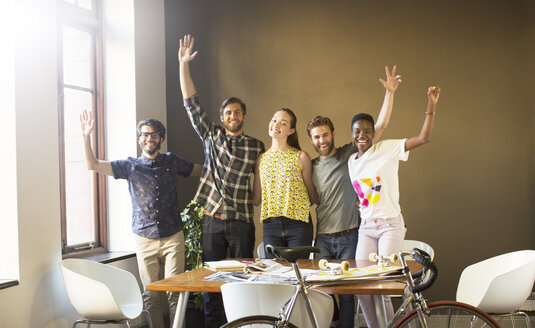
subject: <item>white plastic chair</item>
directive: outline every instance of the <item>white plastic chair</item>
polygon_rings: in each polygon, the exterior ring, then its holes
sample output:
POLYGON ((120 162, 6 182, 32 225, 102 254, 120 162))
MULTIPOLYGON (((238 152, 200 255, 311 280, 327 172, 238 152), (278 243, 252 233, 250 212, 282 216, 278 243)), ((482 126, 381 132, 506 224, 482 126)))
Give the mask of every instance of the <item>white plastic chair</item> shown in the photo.
POLYGON ((434 249, 428 244, 424 242, 415 240, 405 240, 403 241, 402 250, 405 251, 412 251, 412 249, 417 248, 422 250, 429 254, 432 261, 434 258, 434 249))
POLYGON ((96 324, 112 323, 117 324, 125 324, 130 327, 128 320, 136 318, 143 312, 147 314, 150 328, 152 325, 149 313, 144 310, 140 288, 136 279, 130 272, 97 262, 80 259, 67 259, 60 262, 60 266, 68 296, 72 305, 84 319, 78 320, 73 324, 73 328, 79 323, 96 324))
MULTIPOLYGON (((295 286, 291 285, 264 283, 241 282, 222 284, 221 289, 226 316, 229 322, 246 316, 255 315, 268 315, 277 317, 281 311, 287 300, 291 298, 295 291, 295 286)), ((315 314, 319 327, 329 327, 332 320, 333 310, 333 301, 331 296, 323 292, 315 290, 309 289, 308 292, 313 311, 315 314)), ((298 327, 312 327, 302 296, 299 296, 297 300, 289 321, 298 327)))
POLYGON ((466 303, 476 307, 492 315, 505 316, 510 316, 514 326, 514 315, 523 315, 526 320, 527 327, 530 327, 529 318, 526 313, 518 311, 531 293, 535 280, 535 250, 522 250, 501 255, 473 264, 464 269, 461 275, 458 286, 456 297, 457 301, 466 303))
POLYGON ((261 258, 261 259, 265 258, 265 252, 264 243, 262 242, 258 245, 257 250, 257 258, 261 258))

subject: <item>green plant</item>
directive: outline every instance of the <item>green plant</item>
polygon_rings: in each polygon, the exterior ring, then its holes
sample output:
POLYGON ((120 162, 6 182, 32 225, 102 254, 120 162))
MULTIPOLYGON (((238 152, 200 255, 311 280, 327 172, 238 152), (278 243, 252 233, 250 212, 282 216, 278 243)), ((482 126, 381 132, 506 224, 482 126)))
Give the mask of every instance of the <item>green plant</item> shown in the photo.
MULTIPOLYGON (((193 201, 191 201, 181 213, 181 218, 184 223, 185 256, 185 262, 187 271, 202 267, 203 266, 202 253, 201 232, 202 234, 202 219, 204 210, 202 206, 193 201)), ((202 308, 202 293, 195 293, 195 304, 196 308, 202 308)))

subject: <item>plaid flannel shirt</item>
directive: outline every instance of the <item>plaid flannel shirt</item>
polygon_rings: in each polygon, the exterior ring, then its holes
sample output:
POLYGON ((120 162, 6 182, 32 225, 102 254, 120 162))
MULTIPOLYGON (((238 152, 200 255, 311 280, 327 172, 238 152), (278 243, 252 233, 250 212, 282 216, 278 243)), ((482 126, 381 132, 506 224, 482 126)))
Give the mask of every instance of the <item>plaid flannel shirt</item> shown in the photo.
POLYGON ((253 223, 253 214, 252 193, 250 181, 258 157, 265 149, 264 145, 260 140, 243 134, 236 137, 227 135, 224 128, 215 124, 209 120, 199 103, 198 96, 194 95, 193 97, 184 99, 184 105, 194 128, 203 142, 205 161, 198 189, 194 200, 201 205, 212 215, 221 207, 220 213, 226 219, 235 219, 253 223))

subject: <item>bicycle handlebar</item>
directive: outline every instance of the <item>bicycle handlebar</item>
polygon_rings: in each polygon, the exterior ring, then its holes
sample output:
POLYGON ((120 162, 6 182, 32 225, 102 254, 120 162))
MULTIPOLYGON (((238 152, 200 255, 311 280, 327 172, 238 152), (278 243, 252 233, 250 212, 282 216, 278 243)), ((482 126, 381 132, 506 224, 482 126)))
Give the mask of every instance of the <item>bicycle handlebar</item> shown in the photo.
POLYGON ((436 279, 438 275, 438 270, 431 258, 429 254, 422 250, 415 248, 412 253, 413 259, 424 267, 418 271, 411 275, 413 279, 423 276, 428 269, 430 272, 429 277, 422 282, 410 288, 412 293, 419 293, 429 288, 433 284, 436 279))

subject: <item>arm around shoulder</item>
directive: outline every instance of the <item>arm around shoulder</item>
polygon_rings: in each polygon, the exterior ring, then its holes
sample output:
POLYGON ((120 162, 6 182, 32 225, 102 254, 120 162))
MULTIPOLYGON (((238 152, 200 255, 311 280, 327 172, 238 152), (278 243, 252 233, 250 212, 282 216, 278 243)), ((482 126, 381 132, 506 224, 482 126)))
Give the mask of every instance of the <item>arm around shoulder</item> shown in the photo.
POLYGON ((259 155, 259 156, 255 164, 254 172, 253 193, 253 204, 254 206, 258 206, 261 204, 262 200, 262 196, 261 183, 259 169, 262 155, 259 155))
POLYGON ((312 180, 312 164, 310 156, 305 151, 301 151, 299 158, 299 167, 301 171, 302 178, 308 193, 311 204, 319 204, 319 197, 315 187, 312 180))

